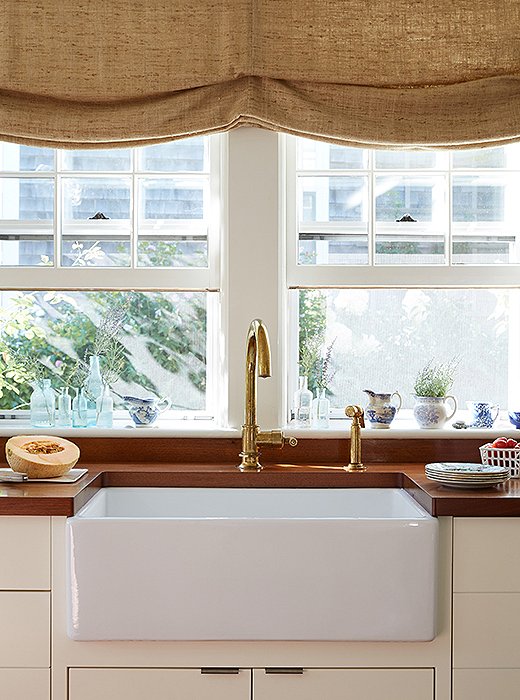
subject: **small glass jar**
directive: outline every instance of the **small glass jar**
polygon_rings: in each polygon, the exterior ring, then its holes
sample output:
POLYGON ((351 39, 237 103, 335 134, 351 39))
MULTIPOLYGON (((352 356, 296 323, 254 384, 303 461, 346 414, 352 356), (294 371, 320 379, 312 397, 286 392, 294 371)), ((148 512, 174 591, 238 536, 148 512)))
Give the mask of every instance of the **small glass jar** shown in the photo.
POLYGON ((301 376, 299 379, 299 389, 295 392, 293 401, 294 423, 297 427, 309 428, 311 425, 311 410, 313 398, 312 392, 308 388, 308 381, 307 377, 301 376))
POLYGON ((113 400, 110 394, 110 390, 108 385, 105 385, 103 393, 98 397, 96 407, 97 419, 96 426, 103 428, 111 428, 113 425, 113 400))
POLYGON ((73 427, 86 427, 88 423, 87 410, 87 401, 82 387, 76 391, 78 392, 72 402, 72 423, 73 427))
POLYGON ((58 397, 58 408, 56 418, 56 426, 61 427, 71 427, 72 423, 72 402, 71 397, 68 392, 68 387, 63 387, 58 397))
POLYGON ((329 428, 330 422, 330 401, 326 396, 326 389, 322 388, 319 392, 319 396, 313 401, 313 407, 312 426, 318 428, 329 428))
POLYGON ((50 379, 45 379, 41 382, 33 382, 33 391, 30 400, 30 422, 32 427, 53 427, 55 424, 55 393, 51 386, 50 379))

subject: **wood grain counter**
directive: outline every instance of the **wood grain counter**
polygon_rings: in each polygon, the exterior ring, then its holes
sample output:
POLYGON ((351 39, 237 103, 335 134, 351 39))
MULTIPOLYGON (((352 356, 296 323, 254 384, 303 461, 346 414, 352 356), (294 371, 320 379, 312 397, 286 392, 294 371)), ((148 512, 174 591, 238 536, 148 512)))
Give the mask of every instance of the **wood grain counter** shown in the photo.
MULTIPOLYGON (((0 515, 74 515, 102 486, 208 487, 307 488, 402 487, 431 514, 436 516, 497 517, 520 517, 520 480, 511 480, 503 485, 477 490, 450 489, 430 481, 424 476, 424 463, 397 464, 369 464, 367 473, 346 473, 340 464, 323 465, 315 464, 267 464, 262 472, 249 474, 239 472, 233 464, 160 463, 130 464, 106 463, 94 465, 82 479, 72 485, 44 483, 0 484, 0 515)), ((80 466, 87 468, 83 460, 80 466)))

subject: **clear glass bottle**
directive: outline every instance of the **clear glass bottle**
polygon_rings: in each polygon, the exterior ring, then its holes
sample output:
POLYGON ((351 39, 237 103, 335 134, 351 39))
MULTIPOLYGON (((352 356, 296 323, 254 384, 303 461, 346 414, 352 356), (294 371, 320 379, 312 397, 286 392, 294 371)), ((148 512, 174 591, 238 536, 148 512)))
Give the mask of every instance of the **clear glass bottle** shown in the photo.
POLYGON ((73 427, 87 427, 87 401, 82 387, 81 389, 77 389, 76 397, 72 400, 72 423, 73 427))
POLYGON ((326 389, 322 388, 319 392, 318 397, 313 402, 313 409, 312 426, 318 428, 329 428, 330 422, 330 401, 326 396, 326 389))
POLYGON ((54 399, 54 393, 50 386, 50 380, 47 379, 42 382, 36 382, 32 383, 33 389, 30 399, 30 423, 32 427, 50 427, 54 426, 54 403, 50 404, 51 399, 51 395, 48 391, 52 392, 52 399, 54 399))
POLYGON ((103 393, 103 381, 100 369, 100 359, 98 355, 91 355, 89 359, 89 372, 85 384, 85 391, 87 403, 87 426, 95 426, 97 417, 97 400, 103 393))
POLYGON ((295 424, 299 427, 310 427, 311 423, 311 410, 313 398, 312 392, 308 388, 308 382, 307 377, 300 376, 299 379, 299 388, 294 395, 293 407, 295 424))
POLYGON ((72 401, 69 393, 68 387, 63 387, 58 397, 58 408, 56 418, 56 426, 61 427, 71 427, 72 423, 72 410, 71 405, 72 401))
POLYGON ((113 400, 110 394, 110 390, 108 385, 105 385, 104 390, 100 397, 97 400, 97 427, 110 428, 113 426, 113 400))

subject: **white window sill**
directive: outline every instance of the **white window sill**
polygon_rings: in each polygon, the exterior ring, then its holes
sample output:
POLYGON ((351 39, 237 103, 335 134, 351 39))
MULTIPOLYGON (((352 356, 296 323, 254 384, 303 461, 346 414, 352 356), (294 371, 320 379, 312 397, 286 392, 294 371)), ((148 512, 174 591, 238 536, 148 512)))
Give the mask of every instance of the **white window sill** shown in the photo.
MULTIPOLYGON (((493 428, 485 429, 468 428, 464 429, 456 429, 452 427, 451 422, 441 429, 422 429, 418 427, 414 420, 397 420, 387 429, 376 429, 368 427, 361 430, 362 439, 482 439, 483 443, 490 441, 501 435, 520 440, 520 430, 516 429, 508 420, 497 420, 493 428)), ((330 427, 326 429, 306 428, 298 428, 292 425, 286 425, 283 432, 288 436, 299 438, 337 439, 342 436, 348 438, 350 434, 350 421, 342 420, 331 420, 330 427)))
MULTIPOLYGON (((149 438, 241 438, 241 429, 220 427, 213 420, 174 420, 160 419, 150 427, 136 428, 129 419, 114 420, 113 428, 64 428, 60 427, 46 428, 31 427, 27 419, 0 419, 0 436, 4 437, 19 434, 35 435, 40 434, 49 434, 62 436, 68 438, 78 437, 149 438)), ((388 429, 365 428, 361 430, 363 439, 482 439, 483 443, 502 435, 520 440, 520 431, 506 420, 498 420, 492 429, 455 429, 450 425, 442 429, 420 429, 413 420, 396 420, 388 429)), ((282 429, 285 435, 303 439, 328 439, 349 438, 350 430, 350 422, 345 419, 332 420, 329 429, 299 428, 288 424, 282 429)))
POLYGON ((113 428, 101 428, 97 427, 83 428, 66 428, 62 427, 36 428, 30 426, 29 421, 21 419, 14 420, 7 418, 0 421, 0 436, 11 436, 17 434, 34 435, 39 434, 48 434, 60 436, 67 438, 80 437, 143 438, 174 438, 233 438, 240 437, 239 429, 224 428, 217 426, 215 422, 210 420, 199 421, 173 420, 160 420, 152 426, 140 428, 135 428, 130 419, 114 420, 113 428))

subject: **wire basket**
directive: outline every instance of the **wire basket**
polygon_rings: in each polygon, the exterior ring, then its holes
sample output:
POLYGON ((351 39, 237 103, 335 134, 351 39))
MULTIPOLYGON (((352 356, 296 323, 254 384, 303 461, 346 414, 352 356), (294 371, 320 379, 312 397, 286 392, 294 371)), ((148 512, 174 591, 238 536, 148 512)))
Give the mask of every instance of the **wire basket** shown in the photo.
POLYGON ((512 478, 520 478, 520 447, 508 448, 501 448, 493 447, 491 443, 487 443, 479 448, 480 450, 482 464, 487 465, 508 468, 512 478))

